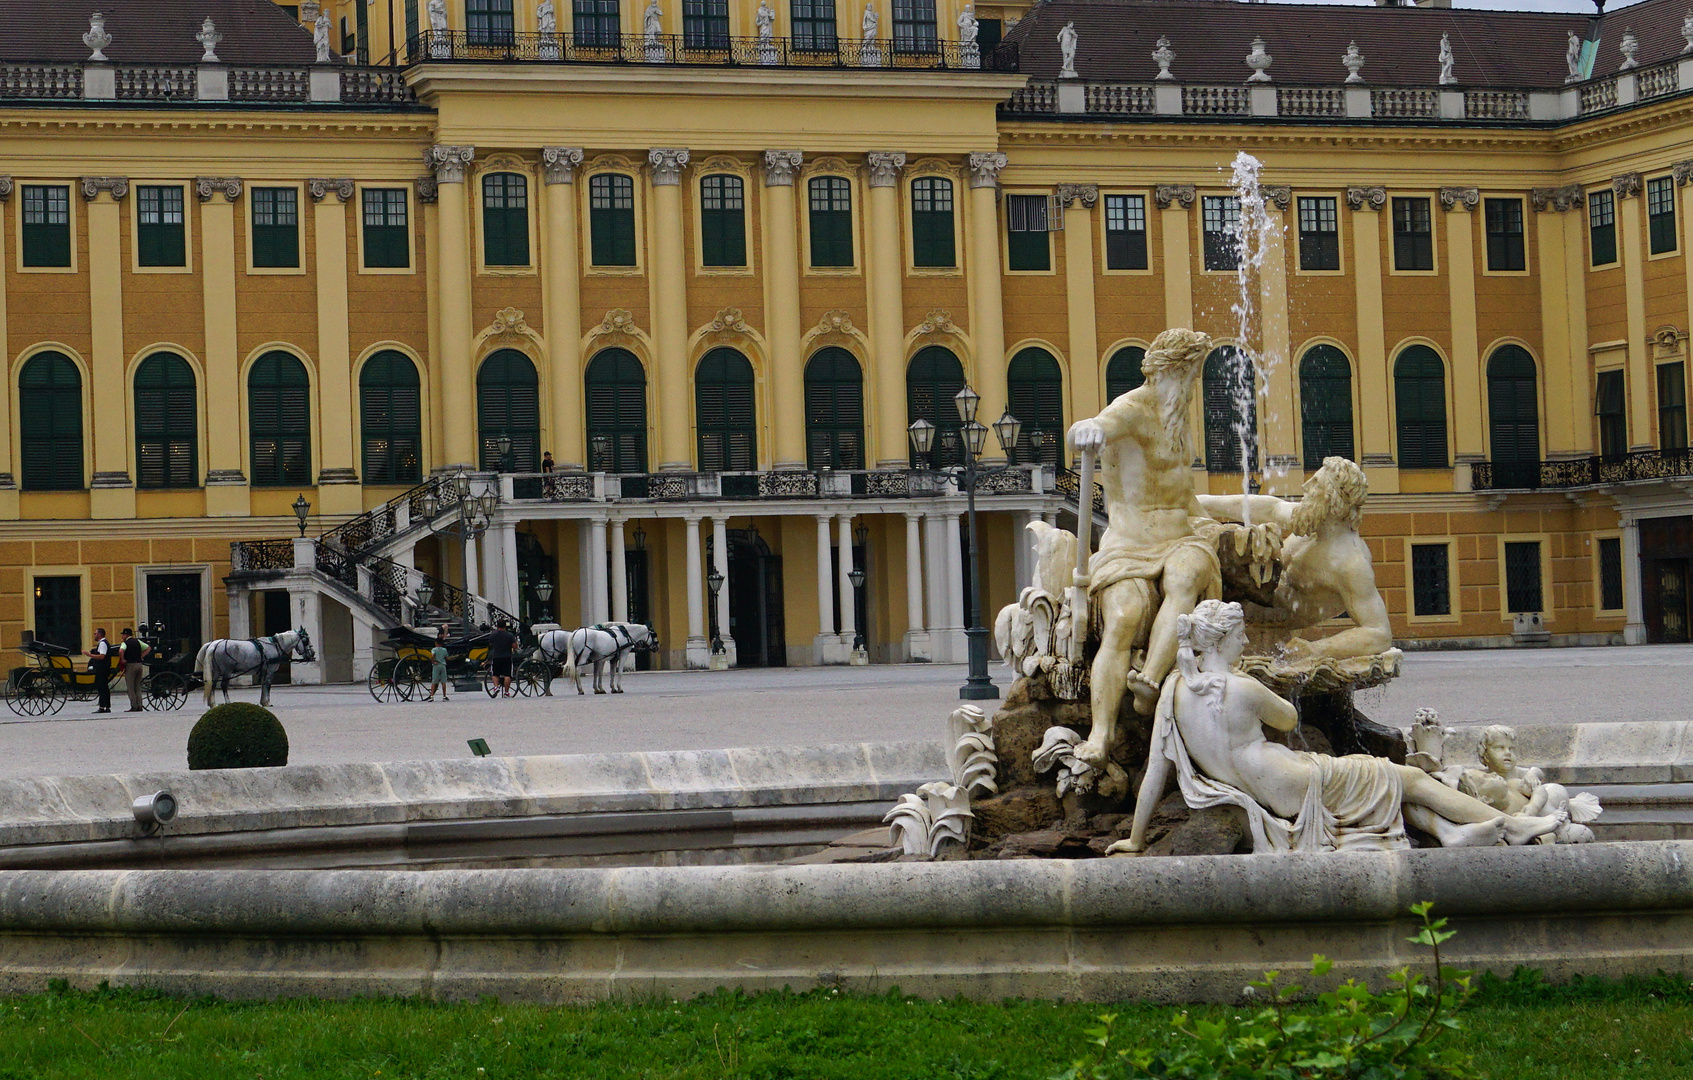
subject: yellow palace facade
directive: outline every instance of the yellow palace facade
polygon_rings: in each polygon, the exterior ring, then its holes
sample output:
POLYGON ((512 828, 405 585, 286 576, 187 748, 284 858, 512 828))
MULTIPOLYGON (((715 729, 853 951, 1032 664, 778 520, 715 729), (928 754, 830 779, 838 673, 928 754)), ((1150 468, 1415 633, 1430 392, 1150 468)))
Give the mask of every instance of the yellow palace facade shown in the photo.
POLYGON ((1521 13, 1056 0, 1025 11, 932 2, 849 4, 497 0, 265 7, 225 3, 107 4, 103 25, 47 12, 0 59, 0 316, 11 374, 0 440, 0 645, 36 636, 84 648, 94 627, 158 621, 184 642, 309 626, 324 660, 296 678, 362 679, 387 626, 435 619, 652 622, 665 666, 764 665, 962 659, 969 584, 966 501, 943 468, 960 460, 954 393, 972 386, 984 424, 1011 413, 1022 431, 1011 459, 990 435, 977 491, 983 617, 1012 599, 1029 574, 1024 524, 1074 521, 1075 487, 1058 443, 1065 427, 1137 382, 1140 350, 1165 326, 1194 325, 1220 341, 1193 421, 1207 432, 1195 479, 1212 490, 1292 493, 1326 453, 1356 458, 1372 483, 1364 529, 1400 639, 1476 643, 1687 640, 1693 512, 1686 392, 1693 228, 1693 32, 1662 2, 1629 8, 1630 24, 1521 13), (1242 338, 1230 162, 1243 149, 1260 159, 1271 241, 1247 279, 1252 316, 1242 338), (1250 354, 1260 374, 1247 416, 1227 392, 1230 348, 1250 354), (907 430, 919 418, 937 427, 934 451, 917 460, 907 430))

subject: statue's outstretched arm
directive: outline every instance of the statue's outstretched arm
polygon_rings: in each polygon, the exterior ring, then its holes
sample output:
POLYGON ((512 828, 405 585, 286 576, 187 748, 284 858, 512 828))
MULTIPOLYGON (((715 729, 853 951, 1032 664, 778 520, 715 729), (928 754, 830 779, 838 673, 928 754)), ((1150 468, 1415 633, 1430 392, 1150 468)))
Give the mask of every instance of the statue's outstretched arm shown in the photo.
POLYGON ((1219 495, 1197 494, 1197 501, 1207 516, 1222 522, 1241 522, 1247 519, 1245 511, 1250 509, 1250 520, 1255 523, 1275 522, 1286 528, 1291 524, 1293 508, 1296 504, 1268 495, 1219 495))

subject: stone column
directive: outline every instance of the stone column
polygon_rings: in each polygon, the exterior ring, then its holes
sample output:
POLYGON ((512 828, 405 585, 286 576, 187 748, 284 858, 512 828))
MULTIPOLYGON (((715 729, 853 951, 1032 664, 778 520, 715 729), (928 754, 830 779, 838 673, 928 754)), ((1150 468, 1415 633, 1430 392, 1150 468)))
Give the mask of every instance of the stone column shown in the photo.
POLYGON ((856 636, 856 598, 850 575, 854 564, 852 514, 842 514, 837 519, 838 563, 838 584, 840 599, 840 645, 850 655, 856 636))
POLYGON ((1474 212, 1480 201, 1477 188, 1447 188, 1439 189, 1440 204, 1445 210, 1446 265, 1451 316, 1451 356, 1454 411, 1455 464, 1475 463, 1486 459, 1484 391, 1479 352, 1475 285, 1474 212))
POLYGON ((685 543, 688 631, 685 659, 686 666, 694 670, 709 667, 709 641, 706 636, 703 597, 702 557, 700 539, 700 515, 690 515, 684 519, 686 524, 685 543))
MULTIPOLYGON (((10 409, 4 407, 0 412, 0 520, 16 520, 19 515, 19 495, 17 470, 21 469, 21 463, 14 463, 10 409)), ((4 289, 0 289, 0 340, 7 340, 7 305, 4 289)), ((4 203, 13 194, 14 186, 12 176, 0 174, 0 203, 4 203)), ((5 234, 5 220, 0 220, 0 250, 4 250, 5 234)), ((0 219, 7 216, 0 212, 0 219)))
POLYGON ((237 335, 235 240, 235 216, 243 182, 238 178, 202 178, 196 179, 196 194, 200 201, 200 251, 205 342, 206 457, 205 490, 207 515, 217 517, 247 516, 251 512, 249 491, 242 467, 241 425, 237 422, 219 422, 219 418, 233 418, 241 415, 240 358, 237 335))
POLYGON ((355 185, 352 179, 311 179, 306 190, 312 201, 316 259, 318 408, 321 456, 319 483, 320 511, 329 514, 356 514, 362 511, 362 490, 358 485, 353 442, 353 404, 357 396, 352 374, 349 316, 346 204, 355 197, 355 185))
POLYGON ((1352 232, 1356 315, 1359 338, 1358 366, 1361 413, 1357 427, 1359 449, 1372 491, 1397 492, 1397 472, 1388 472, 1394 465, 1389 407, 1391 384, 1385 338, 1382 277, 1381 214, 1387 198, 1384 186, 1348 187, 1346 194, 1352 232))
POLYGON ((1157 185, 1154 190, 1154 202, 1160 213, 1165 299, 1165 327, 1192 327, 1194 320, 1192 292, 1192 265, 1190 215, 1196 196, 1195 186, 1190 184, 1176 185, 1157 185))
POLYGON ((120 243, 123 230, 122 200, 129 192, 129 180, 123 177, 83 177, 80 188, 86 201, 88 241, 88 278, 92 319, 89 391, 92 406, 89 427, 92 434, 93 468, 90 513, 96 519, 135 517, 135 491, 128 469, 130 446, 125 387, 126 373, 122 288, 124 267, 120 243))
POLYGON ((309 662, 297 658, 290 660, 290 681, 296 685, 320 685, 324 683, 323 652, 324 648, 321 612, 321 598, 314 583, 307 575, 292 573, 287 576, 291 613, 291 627, 305 629, 313 643, 320 660, 309 662))
POLYGON ((689 398, 693 383, 687 355, 688 325, 686 286, 688 272, 683 241, 684 224, 680 180, 690 156, 686 149, 653 149, 649 151, 652 213, 649 233, 650 267, 649 275, 656 374, 650 389, 656 393, 661 471, 687 471, 693 468, 689 398))
POLYGON ((629 611, 627 565, 627 552, 625 532, 626 521, 614 517, 610 522, 611 578, 611 617, 614 621, 629 622, 629 611))
POLYGON ((725 649, 731 658, 730 663, 734 663, 735 647, 730 627, 729 567, 726 518, 720 516, 712 518, 713 536, 713 567, 723 580, 715 600, 716 614, 719 636, 725 649))
POLYGON ((799 288, 801 273, 798 240, 799 215, 796 208, 795 177, 803 156, 798 150, 766 150, 763 157, 764 197, 763 232, 765 244, 766 320, 770 351, 770 400, 776 405, 770 418, 774 451, 770 458, 776 469, 801 469, 806 461, 803 399, 804 387, 799 288))
POLYGON ((961 542, 961 512, 955 510, 945 513, 945 546, 947 603, 942 624, 947 640, 947 658, 949 662, 963 662, 967 657, 964 620, 965 587, 963 557, 961 542))
POLYGON ((943 629, 947 626, 945 614, 948 602, 948 564, 945 554, 945 519, 939 511, 929 511, 923 516, 924 536, 924 572, 927 588, 926 602, 927 608, 926 629, 928 630, 933 658, 940 662, 947 662, 950 658, 947 653, 947 639, 943 629))
POLYGON ((591 592, 593 621, 599 623, 609 620, 607 596, 607 519, 603 517, 594 517, 589 522, 589 558, 591 575, 589 585, 591 592))
POLYGON ((1627 368, 1630 451, 1649 450, 1655 447, 1653 403, 1656 387, 1654 364, 1646 328, 1646 304, 1644 280, 1645 253, 1641 191, 1642 179, 1640 173, 1626 173, 1613 178, 1612 185, 1616 202, 1616 231, 1625 287, 1625 323, 1628 339, 1627 368))
POLYGON ((480 467, 475 443, 474 380, 471 352, 474 336, 472 312, 472 258, 470 246, 470 199, 465 180, 467 166, 475 159, 474 146, 435 145, 425 155, 426 164, 435 170, 438 195, 436 246, 439 252, 439 280, 440 340, 438 344, 441 367, 439 409, 443 418, 444 443, 441 450, 446 466, 480 467))
POLYGON ((1014 534, 1015 577, 1017 593, 1020 597, 1022 590, 1032 584, 1033 564, 1032 538, 1027 527, 1039 516, 1033 511, 1019 511, 1014 516, 1014 534))
POLYGON ((901 152, 870 152, 867 156, 869 177, 867 275, 868 331, 872 351, 869 375, 875 380, 873 428, 866 459, 879 467, 905 467, 909 461, 907 453, 903 283, 905 272, 902 237, 900 182, 907 155, 901 152))
POLYGON ((1589 365, 1584 341, 1573 347, 1565 312, 1572 303, 1585 306, 1584 284, 1580 275, 1572 277, 1565 272, 1568 263, 1563 213, 1583 201, 1580 185, 1571 185, 1575 199, 1568 198, 1569 189, 1532 189, 1529 196, 1535 215, 1542 326, 1545 409, 1545 442, 1548 459, 1584 457, 1591 453, 1591 420, 1585 415, 1578 415, 1571 405, 1576 379, 1585 384, 1589 365))
MULTIPOLYGON (((1062 242, 1065 251, 1069 370, 1066 388, 1069 406, 1065 411, 1066 416, 1075 418, 1096 416, 1102 407, 1103 387, 1103 366, 1098 353, 1095 281, 1094 229, 1091 215, 1099 194, 1097 184, 1058 184, 1056 191, 1057 198, 1064 208, 1062 242)), ((1062 440, 1064 431, 1046 433, 1062 440)))
POLYGON ((830 531, 831 517, 825 513, 815 517, 817 528, 816 558, 817 562, 818 617, 819 630, 814 641, 814 662, 818 664, 839 663, 838 649, 839 639, 835 631, 834 602, 834 582, 832 574, 832 549, 830 531))
POLYGON ((919 514, 908 511, 905 515, 905 553, 908 628, 905 634, 906 660, 911 661, 925 661, 931 659, 930 642, 924 618, 924 580, 919 514))
MULTIPOLYGON (((966 260, 970 289, 970 331, 975 350, 972 384, 980 397, 977 421, 990 426, 1006 410, 1007 392, 1002 295, 1002 274, 998 204, 998 174, 1007 164, 1006 154, 997 152, 971 153, 968 159, 971 195, 971 243, 966 246, 966 260)), ((992 460, 1001 453, 996 440, 989 437, 985 460, 992 460)))
POLYGON ((465 579, 463 583, 464 591, 472 595, 482 595, 479 569, 480 561, 480 540, 473 538, 463 541, 462 549, 462 560, 465 579))
POLYGON ((1637 518, 1632 514, 1622 514, 1620 520, 1622 531, 1622 564, 1626 617, 1624 636, 1625 644, 1635 645, 1647 643, 1647 629, 1644 621, 1639 527, 1637 518))
POLYGON ((560 471, 581 470, 586 462, 584 424, 582 359, 580 355, 581 327, 580 286, 577 210, 573 181, 575 169, 583 160, 583 149, 572 147, 542 147, 545 215, 540 235, 543 265, 543 318, 551 377, 551 445, 560 471))
POLYGON ((226 590, 228 605, 228 611, 225 635, 231 639, 252 637, 250 609, 250 592, 245 586, 227 585, 226 590))

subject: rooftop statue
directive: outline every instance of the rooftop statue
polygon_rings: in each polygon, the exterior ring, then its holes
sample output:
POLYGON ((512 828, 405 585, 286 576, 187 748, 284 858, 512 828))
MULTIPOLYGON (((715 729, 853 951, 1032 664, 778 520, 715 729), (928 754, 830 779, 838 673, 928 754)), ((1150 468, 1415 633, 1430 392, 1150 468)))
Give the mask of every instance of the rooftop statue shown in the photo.
POLYGON ((313 38, 317 63, 330 63, 332 58, 332 52, 330 39, 331 25, 331 19, 327 13, 320 11, 314 23, 313 32, 313 38))
POLYGON ((1581 66, 1582 41, 1575 32, 1571 31, 1568 35, 1568 45, 1566 53, 1566 62, 1568 73, 1565 82, 1579 81, 1582 77, 1581 66))
POLYGON ((1078 37, 1074 22, 1070 21, 1058 31, 1057 38, 1060 47, 1062 67, 1059 78, 1078 78, 1078 73, 1075 66, 1078 37))
POLYGON ((973 9, 973 4, 966 4, 959 14, 957 21, 960 43, 965 46, 977 45, 979 30, 979 23, 973 9))
POLYGON ((1167 37, 1161 36, 1156 43, 1157 47, 1151 55, 1160 68, 1155 80, 1170 80, 1174 78, 1170 67, 1176 56, 1167 37))
POLYGON ((81 36, 84 43, 91 51, 90 62, 108 62, 103 50, 113 42, 113 36, 105 30, 105 15, 97 12, 90 15, 90 29, 81 36))
POLYGON ((1365 63, 1365 58, 1355 42, 1351 41, 1342 59, 1343 65, 1347 68, 1348 72, 1345 82, 1349 84, 1356 84, 1365 82, 1360 72, 1365 63))
POLYGON ((536 9, 537 27, 537 33, 544 35, 551 35, 557 32, 555 7, 552 0, 542 0, 536 9))
POLYGON ((1455 59, 1448 34, 1442 34, 1438 58, 1440 66, 1438 81, 1440 85, 1453 85, 1457 81, 1453 71, 1455 59))

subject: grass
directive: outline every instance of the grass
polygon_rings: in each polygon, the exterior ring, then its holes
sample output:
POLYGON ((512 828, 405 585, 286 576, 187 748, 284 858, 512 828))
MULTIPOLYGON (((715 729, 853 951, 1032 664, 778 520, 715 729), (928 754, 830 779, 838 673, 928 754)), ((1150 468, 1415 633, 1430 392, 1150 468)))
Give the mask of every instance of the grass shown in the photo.
MULTIPOLYGON (((382 1080, 495 1080, 633 1078, 796 1080, 1043 1080, 1082 1052, 1081 1032, 1103 1007, 1045 1002, 924 1001, 899 995, 863 996, 823 991, 746 996, 724 992, 682 1003, 660 1000, 579 1007, 546 1007, 498 1003, 439 1004, 416 1000, 229 1002, 176 999, 130 990, 66 991, 0 1001, 0 1080, 284 1080, 378 1078, 382 1080)), ((1682 1080, 1693 1075, 1693 987, 1684 977, 1546 986, 1529 972, 1507 980, 1488 980, 1464 1013, 1459 1041, 1476 1057, 1478 1077, 1516 1080, 1682 1080)), ((1118 1007, 1120 1033, 1166 1023, 1176 1010, 1149 1006, 1118 1007)))

